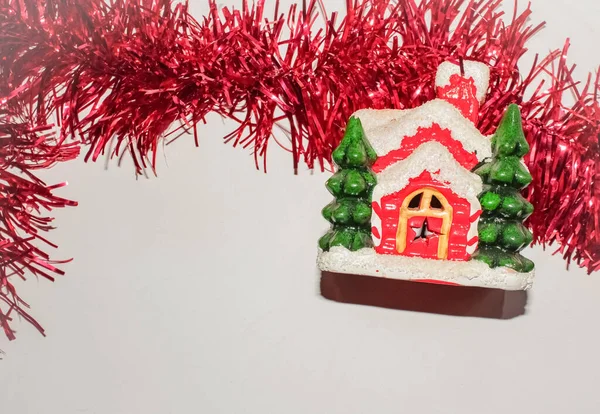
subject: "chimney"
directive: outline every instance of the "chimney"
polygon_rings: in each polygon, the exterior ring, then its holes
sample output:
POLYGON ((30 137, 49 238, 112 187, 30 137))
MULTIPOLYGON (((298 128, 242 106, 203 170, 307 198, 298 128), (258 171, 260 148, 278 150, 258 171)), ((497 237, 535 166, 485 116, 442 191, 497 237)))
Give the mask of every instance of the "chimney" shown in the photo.
POLYGON ((475 124, 478 120, 480 104, 484 103, 489 84, 490 70, 486 64, 473 61, 462 61, 460 65, 449 62, 444 62, 439 66, 436 77, 436 89, 438 98, 447 101, 453 105, 468 119, 475 124))

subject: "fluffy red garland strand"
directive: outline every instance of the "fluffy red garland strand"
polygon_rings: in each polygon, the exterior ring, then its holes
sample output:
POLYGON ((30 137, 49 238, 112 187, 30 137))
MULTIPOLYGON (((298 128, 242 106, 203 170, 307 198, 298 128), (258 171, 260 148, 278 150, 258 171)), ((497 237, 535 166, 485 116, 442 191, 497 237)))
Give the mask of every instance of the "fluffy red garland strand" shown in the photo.
POLYGON ((24 279, 28 273, 54 281, 53 274, 63 274, 45 252, 39 248, 40 243, 56 247, 39 233, 50 230, 52 218, 41 215, 43 210, 49 211, 54 208, 77 204, 54 195, 53 190, 64 185, 46 186, 31 170, 49 168, 56 162, 75 158, 78 154, 78 147, 74 145, 65 145, 55 139, 49 131, 51 127, 33 127, 26 122, 20 121, 13 113, 7 103, 0 111, 0 326, 10 340, 15 338, 9 324, 15 314, 31 323, 43 334, 43 329, 27 312, 28 305, 18 295, 11 279, 17 277, 24 279))
MULTIPOLYGON (((330 166, 332 149, 337 145, 349 115, 360 108, 412 108, 434 98, 434 72, 443 60, 469 58, 487 63, 493 71, 487 101, 481 108, 479 129, 486 134, 493 132, 506 106, 513 101, 521 105, 532 151, 527 161, 535 181, 528 194, 537 211, 529 222, 539 244, 558 243, 565 258, 593 271, 600 268, 600 195, 598 77, 582 87, 573 80, 571 67, 565 62, 566 48, 550 54, 522 76, 517 65, 528 39, 543 26, 528 26, 529 8, 505 25, 499 7, 503 0, 347 0, 347 16, 325 15, 319 2, 313 0, 268 19, 263 16, 264 0, 249 8, 245 0, 241 11, 218 9, 214 0, 209 0, 211 13, 199 22, 190 16, 186 4, 174 4, 169 0, 46 0, 0 0, 0 73, 9 90, 6 101, 26 110, 23 114, 34 127, 48 125, 56 114, 61 124, 58 144, 73 136, 89 147, 86 158, 94 160, 110 150, 110 157, 130 152, 138 171, 154 165, 159 145, 179 130, 194 130, 211 111, 236 121, 240 125, 225 141, 253 149, 257 166, 266 167, 266 155, 275 124, 284 126, 290 141, 294 171, 304 162, 309 168, 330 166), (563 103, 563 97, 575 93, 576 103, 568 108, 563 103), (541 78, 551 74, 552 84, 541 88, 541 78), (316 29, 321 16, 324 30, 316 29)), ((24 211, 32 199, 24 198, 18 208, 24 211)), ((45 193, 42 185, 29 195, 45 193)), ((3 258, 11 249, 0 247, 3 258)))

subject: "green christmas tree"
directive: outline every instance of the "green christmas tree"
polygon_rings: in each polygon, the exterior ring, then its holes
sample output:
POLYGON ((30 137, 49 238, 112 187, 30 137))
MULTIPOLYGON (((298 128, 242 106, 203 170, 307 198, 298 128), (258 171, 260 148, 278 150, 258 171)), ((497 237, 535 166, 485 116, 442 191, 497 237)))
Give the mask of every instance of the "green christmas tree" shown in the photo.
POLYGON ((348 122, 343 140, 331 155, 335 163, 339 167, 337 172, 327 181, 326 186, 335 199, 322 210, 323 217, 333 225, 328 233, 319 240, 319 247, 326 251, 335 246, 342 246, 352 251, 373 246, 370 223, 372 212, 371 202, 372 192, 376 182, 375 174, 369 169, 377 159, 377 155, 364 136, 364 132, 361 122, 358 118, 352 117, 348 122))
POLYGON ((475 172, 482 177, 484 188, 479 197, 483 212, 479 225, 479 248, 472 258, 485 262, 491 267, 505 266, 520 272, 531 272, 535 263, 519 254, 533 240, 532 233, 522 224, 533 212, 533 206, 519 192, 531 183, 532 177, 521 158, 530 151, 522 127, 521 114, 518 105, 512 104, 508 108, 492 140, 493 157, 476 168, 475 172))

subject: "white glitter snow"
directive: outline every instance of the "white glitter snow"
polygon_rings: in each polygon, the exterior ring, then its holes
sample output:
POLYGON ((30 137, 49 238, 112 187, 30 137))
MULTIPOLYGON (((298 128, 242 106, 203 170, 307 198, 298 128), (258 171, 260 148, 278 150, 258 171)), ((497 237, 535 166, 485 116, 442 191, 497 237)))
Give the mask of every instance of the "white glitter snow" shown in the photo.
POLYGON ((411 110, 382 109, 377 110, 373 109, 362 109, 355 112, 352 116, 360 119, 364 129, 367 130, 371 130, 397 120, 407 114, 411 110))
POLYGON ((520 290, 529 290, 532 286, 535 272, 525 273, 520 273, 508 268, 502 267, 492 269, 486 264, 477 260, 467 261, 447 261, 401 256, 377 254, 373 249, 363 249, 356 252, 352 252, 342 247, 334 247, 328 252, 320 252, 317 262, 320 270, 330 272, 371 276, 404 280, 433 280, 454 283, 464 286, 470 286, 491 288, 515 291, 520 290))
MULTIPOLYGON (((474 61, 463 61, 464 74, 467 78, 472 76, 477 90, 476 96, 480 103, 483 103, 487 94, 490 78, 490 69, 486 64, 474 61)), ((439 67, 436 76, 436 87, 447 86, 450 82, 450 77, 455 74, 461 75, 460 66, 449 62, 443 62, 439 67)))
POLYGON ((419 129, 432 127, 434 123, 439 125, 443 129, 450 130, 454 139, 461 143, 465 150, 471 153, 475 153, 479 161, 491 157, 491 143, 489 138, 481 134, 474 124, 462 115, 452 104, 440 99, 434 99, 417 108, 403 111, 383 110, 360 110, 353 115, 360 119, 364 129, 366 138, 379 156, 383 156, 394 150, 401 148, 403 139, 416 135, 419 129))

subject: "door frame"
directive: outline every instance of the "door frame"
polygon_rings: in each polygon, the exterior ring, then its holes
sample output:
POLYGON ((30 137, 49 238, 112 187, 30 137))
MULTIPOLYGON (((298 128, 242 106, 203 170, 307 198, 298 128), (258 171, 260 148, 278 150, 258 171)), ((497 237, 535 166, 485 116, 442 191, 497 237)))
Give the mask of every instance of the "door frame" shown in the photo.
POLYGON ((403 254, 407 247, 408 222, 411 217, 433 217, 442 219, 441 234, 438 235, 438 259, 445 260, 448 256, 449 240, 453 217, 453 208, 442 193, 438 190, 431 187, 423 187, 409 194, 404 200, 400 209, 398 228, 396 239, 396 249, 399 254, 403 254), (421 193, 422 197, 418 208, 409 208, 410 202, 421 193), (432 208, 431 203, 433 195, 440 201, 442 208, 432 208))

